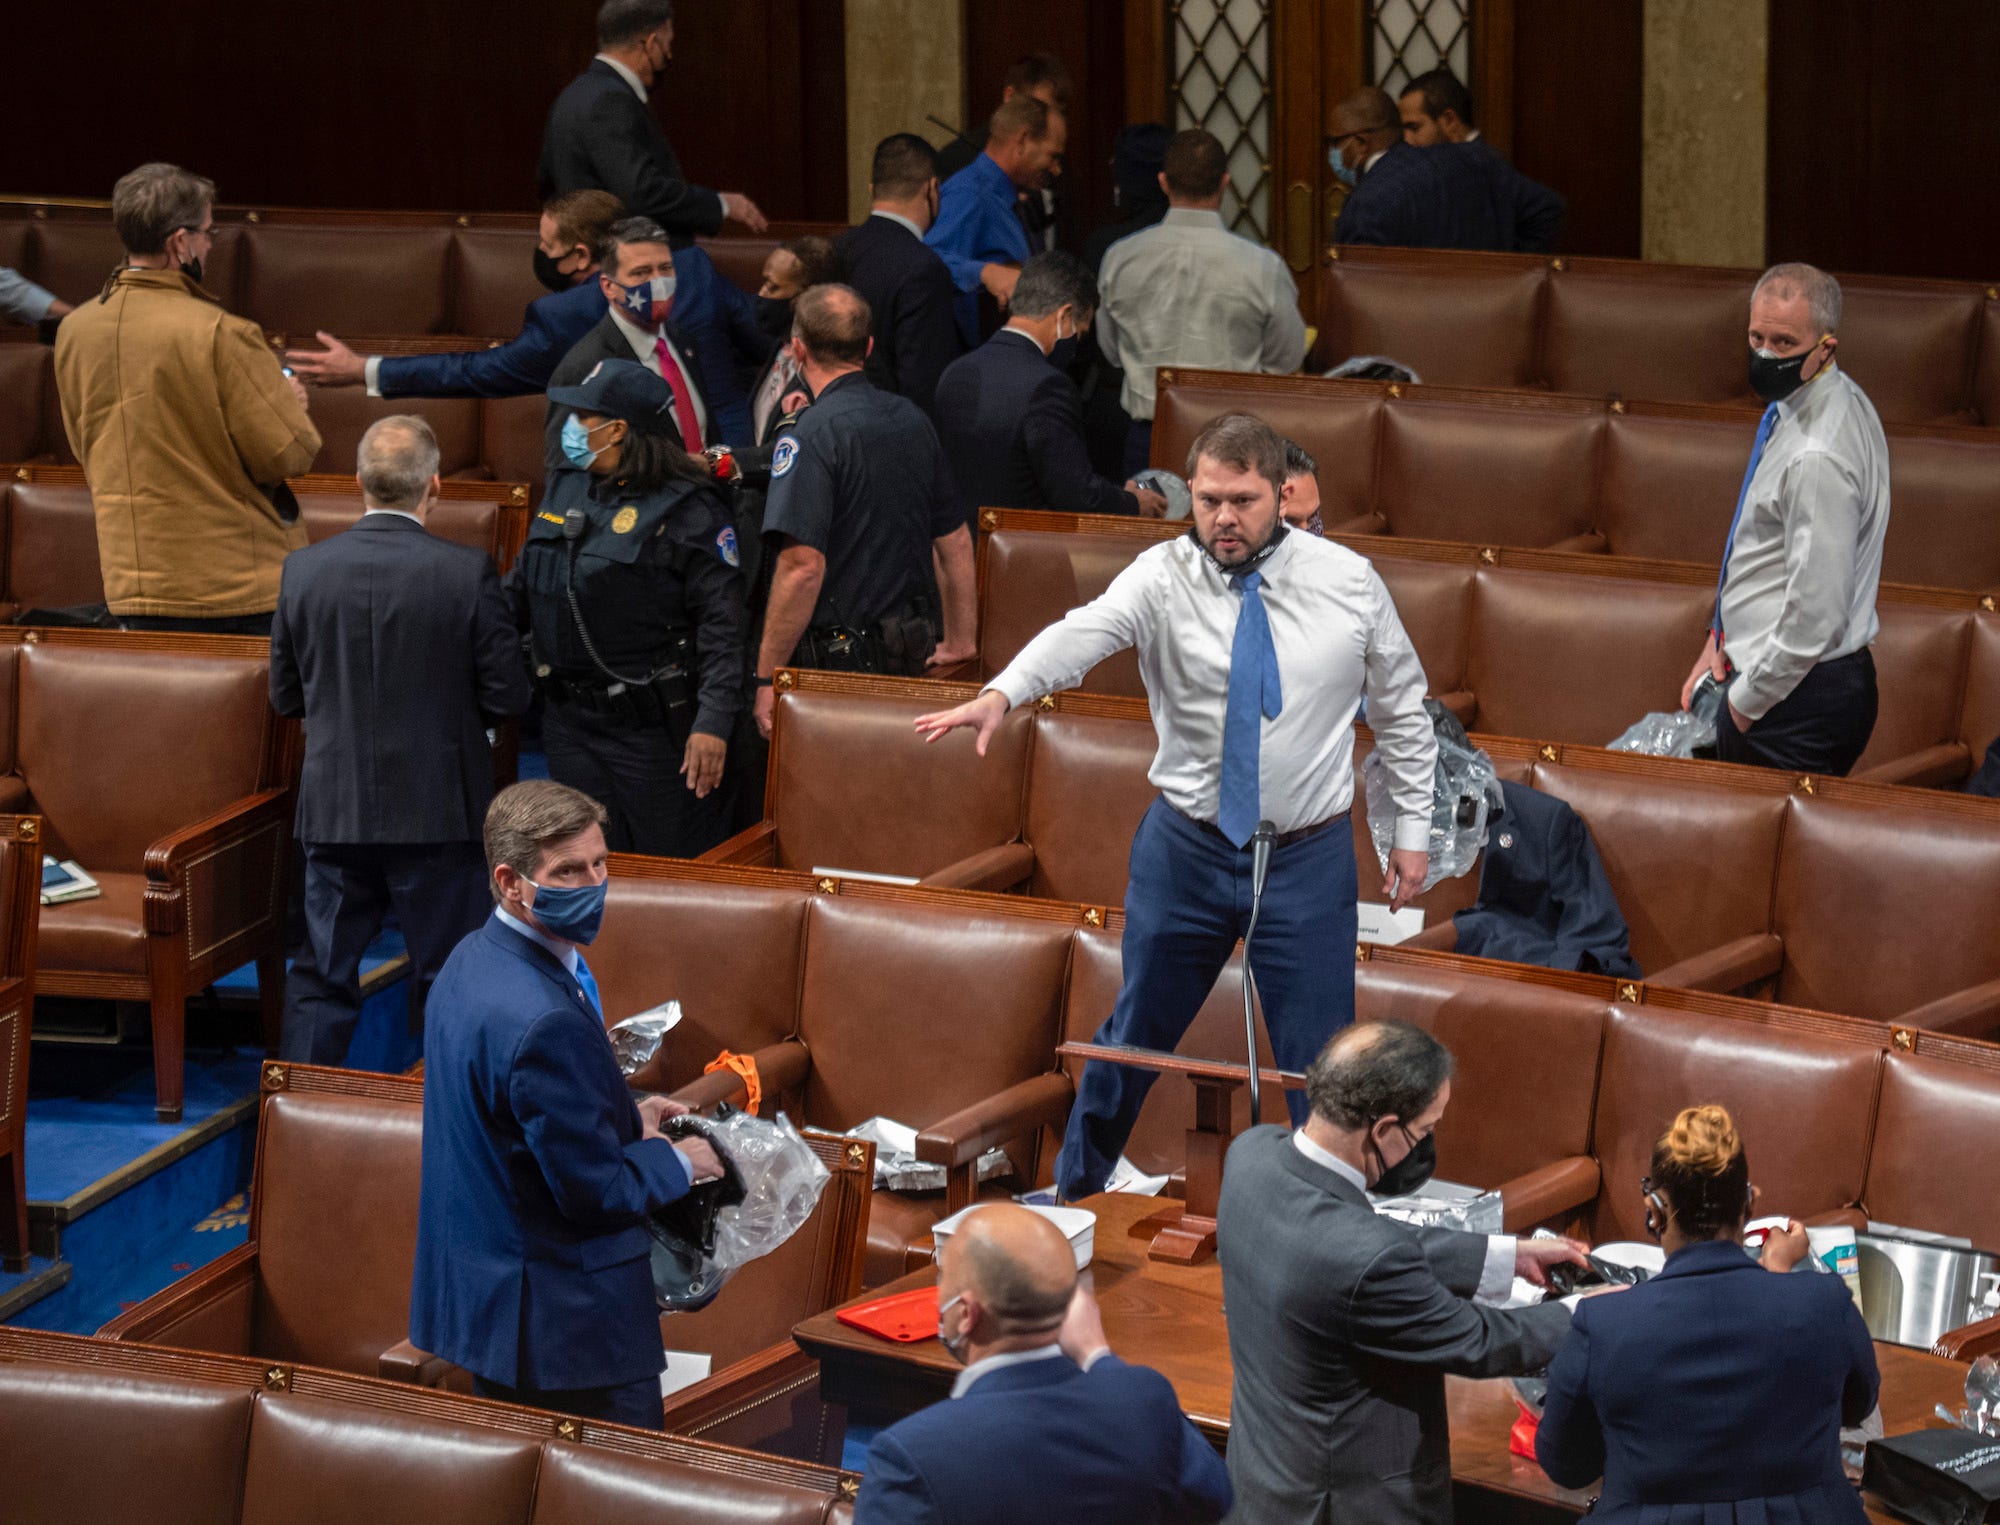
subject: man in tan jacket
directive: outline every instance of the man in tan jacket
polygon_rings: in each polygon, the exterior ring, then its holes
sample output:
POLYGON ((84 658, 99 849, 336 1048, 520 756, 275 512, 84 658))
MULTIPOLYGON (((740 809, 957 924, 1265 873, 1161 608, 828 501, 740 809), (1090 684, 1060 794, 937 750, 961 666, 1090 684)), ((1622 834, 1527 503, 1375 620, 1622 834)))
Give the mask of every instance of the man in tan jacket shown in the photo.
POLYGON ((200 284, 202 258, 212 249, 214 184, 169 164, 147 164, 118 180, 111 209, 127 258, 97 299, 78 307, 57 332, 55 367, 65 428, 92 490, 102 575, 110 610, 125 627, 268 634, 284 556, 308 541, 285 478, 308 471, 320 446, 301 384, 285 375, 255 323, 230 315, 200 284))

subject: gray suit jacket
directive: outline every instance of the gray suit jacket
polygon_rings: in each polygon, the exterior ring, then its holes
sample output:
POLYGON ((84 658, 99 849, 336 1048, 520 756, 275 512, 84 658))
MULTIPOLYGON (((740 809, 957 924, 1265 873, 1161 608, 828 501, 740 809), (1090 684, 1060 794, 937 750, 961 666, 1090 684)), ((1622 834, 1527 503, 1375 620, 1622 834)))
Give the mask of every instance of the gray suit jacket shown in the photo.
POLYGON ((1395 1525, 1451 1521, 1452 1507, 1445 1374, 1486 1377, 1529 1372, 1545 1366, 1569 1329, 1570 1313, 1559 1302, 1516 1312, 1472 1304, 1485 1259, 1484 1238, 1445 1230, 1418 1230, 1375 1214, 1361 1190, 1298 1153, 1288 1130, 1260 1125, 1238 1138, 1228 1153, 1218 1217, 1218 1241, 1234 1376, 1228 1461, 1237 1506, 1231 1519, 1273 1525, 1352 1521, 1395 1525))

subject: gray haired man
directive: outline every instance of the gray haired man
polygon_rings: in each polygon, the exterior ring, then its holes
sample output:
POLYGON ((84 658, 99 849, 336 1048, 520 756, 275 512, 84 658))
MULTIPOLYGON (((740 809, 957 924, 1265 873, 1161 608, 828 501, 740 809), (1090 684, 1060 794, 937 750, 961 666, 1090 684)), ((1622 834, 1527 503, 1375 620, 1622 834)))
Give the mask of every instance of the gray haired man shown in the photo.
POLYGON ((271 637, 270 699, 280 714, 305 720, 306 752, 295 831, 305 856, 305 934, 289 975, 282 1051, 287 1060, 341 1064, 358 1020, 360 960, 393 906, 411 958, 412 1018, 457 941, 483 924, 489 909, 481 835, 494 784, 488 729, 520 716, 530 698, 526 672, 495 568, 484 553, 428 533, 425 522, 440 493, 438 441, 422 418, 398 415, 379 419, 363 436, 356 465, 365 511, 355 527, 285 559, 271 637))

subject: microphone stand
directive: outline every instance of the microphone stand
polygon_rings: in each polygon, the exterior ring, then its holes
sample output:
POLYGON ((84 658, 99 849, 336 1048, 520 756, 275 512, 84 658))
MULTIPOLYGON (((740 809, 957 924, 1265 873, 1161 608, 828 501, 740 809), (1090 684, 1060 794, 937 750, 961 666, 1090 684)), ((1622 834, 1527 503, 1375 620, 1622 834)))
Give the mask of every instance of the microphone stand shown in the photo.
POLYGON ((1255 1014, 1256 988, 1251 966, 1251 941, 1257 925, 1275 834, 1273 823, 1267 819, 1258 823, 1251 842, 1252 862, 1252 906, 1243 942, 1243 974, 1242 991, 1246 1039, 1250 1110, 1250 1126, 1256 1126, 1261 1119, 1261 1085, 1255 1038, 1255 1014))

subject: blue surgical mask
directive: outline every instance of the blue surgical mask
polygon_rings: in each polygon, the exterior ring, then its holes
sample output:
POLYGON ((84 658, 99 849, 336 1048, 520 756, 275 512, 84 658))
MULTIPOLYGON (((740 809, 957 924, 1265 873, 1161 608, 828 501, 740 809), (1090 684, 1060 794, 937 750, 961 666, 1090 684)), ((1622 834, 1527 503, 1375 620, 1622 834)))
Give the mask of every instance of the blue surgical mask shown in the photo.
POLYGON ((560 442, 565 457, 577 468, 586 471, 590 470, 600 452, 592 448, 589 442, 592 431, 585 427, 580 415, 572 413, 565 421, 561 431, 560 442))
POLYGON ((614 281, 621 293, 621 301, 629 316, 638 324, 649 329, 656 329, 666 322, 671 311, 677 283, 675 275, 670 273, 655 276, 632 285, 614 281))
POLYGON ((1328 153, 1329 167, 1337 178, 1349 189, 1353 189, 1358 183, 1359 173, 1345 163, 1341 148, 1337 145, 1329 148, 1328 153))
POLYGON ((608 887, 607 881, 577 886, 545 886, 528 881, 535 888, 535 897, 529 908, 535 920, 548 935, 568 941, 587 945, 593 941, 602 923, 608 887))

